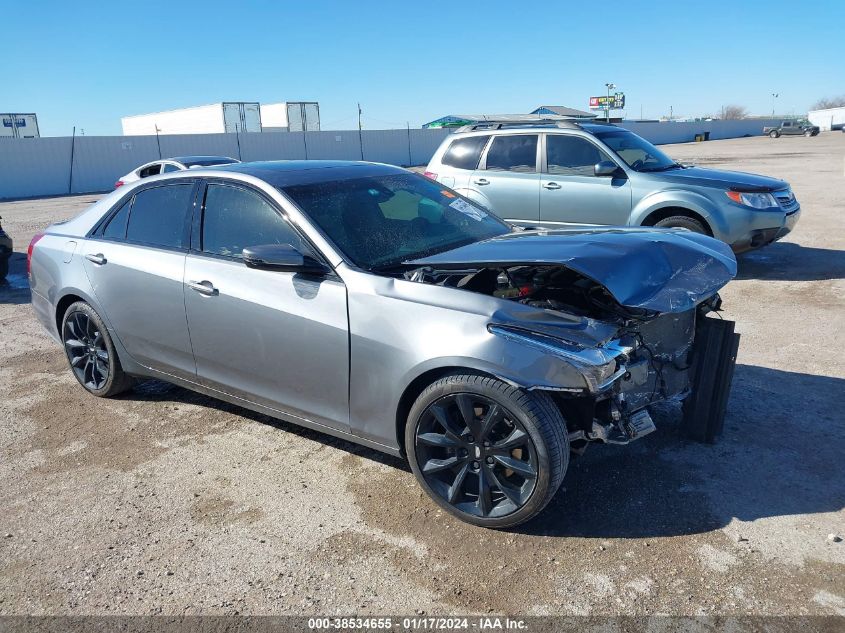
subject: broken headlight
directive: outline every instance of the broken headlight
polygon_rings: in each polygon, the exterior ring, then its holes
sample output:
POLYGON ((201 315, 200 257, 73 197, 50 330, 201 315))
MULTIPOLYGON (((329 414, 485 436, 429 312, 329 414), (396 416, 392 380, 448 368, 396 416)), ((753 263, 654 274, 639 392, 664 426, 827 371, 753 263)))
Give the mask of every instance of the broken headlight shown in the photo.
POLYGON ((635 348, 635 344, 629 344, 614 340, 605 347, 584 347, 576 343, 519 328, 490 324, 487 329, 492 333, 512 341, 527 345, 544 353, 550 354, 569 362, 583 375, 588 390, 593 394, 602 391, 626 373, 624 363, 635 348))

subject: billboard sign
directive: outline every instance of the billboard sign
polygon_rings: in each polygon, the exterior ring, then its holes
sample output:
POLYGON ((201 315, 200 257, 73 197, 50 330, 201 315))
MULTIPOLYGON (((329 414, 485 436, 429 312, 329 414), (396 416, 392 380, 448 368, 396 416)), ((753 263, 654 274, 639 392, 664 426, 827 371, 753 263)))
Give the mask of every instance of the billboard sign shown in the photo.
POLYGON ((625 97, 624 93, 616 93, 610 96, 598 96, 590 97, 589 104, 590 109, 598 109, 602 110, 609 109, 624 109, 625 105, 625 97))

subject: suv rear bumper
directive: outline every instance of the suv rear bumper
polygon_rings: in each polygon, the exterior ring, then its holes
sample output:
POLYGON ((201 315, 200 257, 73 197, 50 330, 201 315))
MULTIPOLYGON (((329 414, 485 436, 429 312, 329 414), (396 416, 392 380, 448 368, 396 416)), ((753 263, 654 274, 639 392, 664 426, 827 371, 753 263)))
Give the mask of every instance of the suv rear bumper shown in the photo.
POLYGON ((783 220, 780 226, 771 226, 763 228, 752 228, 737 238, 729 242, 732 249, 737 254, 763 247, 781 239, 790 233, 794 228, 800 216, 801 210, 799 206, 798 208, 782 216, 783 220))

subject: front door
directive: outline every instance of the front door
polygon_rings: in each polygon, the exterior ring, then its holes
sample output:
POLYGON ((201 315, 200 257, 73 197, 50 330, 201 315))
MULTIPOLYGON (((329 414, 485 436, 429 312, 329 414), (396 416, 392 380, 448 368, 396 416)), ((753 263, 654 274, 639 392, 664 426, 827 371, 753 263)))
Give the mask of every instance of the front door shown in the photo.
POLYGON ((195 369, 186 322, 182 281, 190 224, 189 213, 195 194, 195 182, 183 181, 178 184, 160 185, 142 189, 123 205, 84 245, 84 266, 95 295, 118 339, 133 358, 142 365, 184 378, 195 379, 195 369))
POLYGON ((240 398, 337 429, 348 430, 348 326, 345 285, 336 277, 309 277, 298 273, 250 269, 242 261, 242 250, 250 246, 288 243, 307 253, 313 250, 266 197, 256 191, 241 185, 212 182, 207 185, 202 204, 202 223, 195 223, 192 248, 185 265, 185 305, 198 376, 202 383, 240 398))
POLYGON ((482 159, 478 169, 474 171, 470 181, 470 190, 476 194, 468 196, 481 203, 502 218, 517 224, 535 226, 540 218, 539 205, 538 140, 538 134, 510 134, 494 136, 482 159))
POLYGON ((569 224, 608 225, 627 225, 632 206, 632 194, 629 179, 622 177, 599 177, 594 174, 594 166, 601 161, 613 161, 610 157, 590 140, 580 136, 565 134, 545 134, 545 157, 540 183, 540 224, 551 227, 569 224))

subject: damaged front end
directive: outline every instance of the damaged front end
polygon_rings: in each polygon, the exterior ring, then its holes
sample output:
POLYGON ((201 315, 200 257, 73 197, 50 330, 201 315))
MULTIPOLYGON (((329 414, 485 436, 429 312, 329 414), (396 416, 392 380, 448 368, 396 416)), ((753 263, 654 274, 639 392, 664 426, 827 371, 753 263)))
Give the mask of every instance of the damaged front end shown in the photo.
POLYGON ((684 421, 689 436, 702 441, 713 441, 720 430, 738 342, 732 323, 707 315, 720 309, 719 290, 736 272, 734 255, 715 240, 671 232, 592 231, 575 234, 583 255, 566 257, 564 246, 573 249, 573 232, 556 232, 538 233, 530 237, 506 237, 488 241, 483 253, 449 253, 411 262, 418 265, 405 272, 406 279, 476 292, 504 300, 510 306, 492 314, 487 331, 503 339, 555 357, 576 370, 580 380, 560 384, 534 384, 527 388, 550 391, 567 419, 571 447, 582 452, 589 442, 625 444, 656 430, 647 406, 665 400, 685 400, 684 421), (509 261, 493 257, 496 250, 513 250, 516 243, 527 247, 532 241, 544 248, 529 250, 532 256, 509 261))

